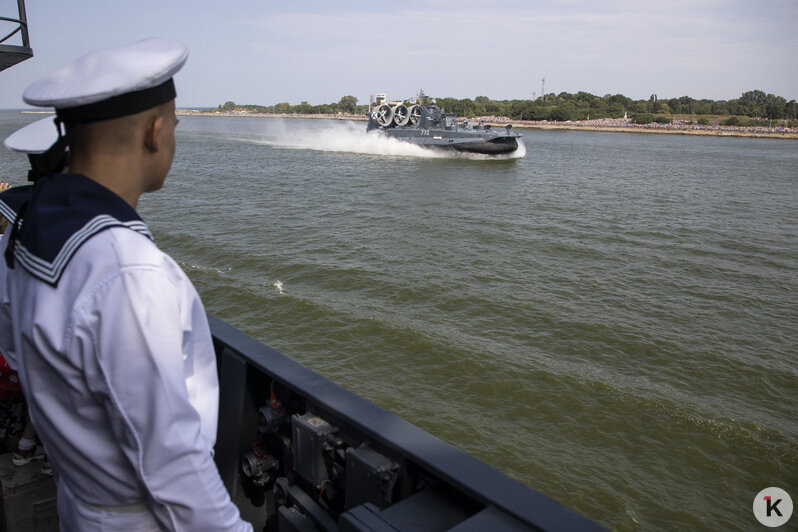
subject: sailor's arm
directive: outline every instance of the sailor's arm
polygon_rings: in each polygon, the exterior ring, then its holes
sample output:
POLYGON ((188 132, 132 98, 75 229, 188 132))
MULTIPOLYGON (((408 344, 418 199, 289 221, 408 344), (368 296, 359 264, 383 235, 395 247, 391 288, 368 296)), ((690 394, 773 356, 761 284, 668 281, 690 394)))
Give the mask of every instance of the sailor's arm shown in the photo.
MULTIPOLYGON (((184 335, 192 333, 185 326, 186 309, 181 307, 185 299, 173 282, 159 269, 152 267, 139 267, 125 270, 94 296, 95 311, 94 318, 100 322, 95 340, 101 369, 108 389, 107 409, 115 437, 139 478, 156 518, 169 530, 251 530, 251 526, 242 521, 223 484, 211 455, 211 442, 202 436, 200 415, 189 401, 186 382, 199 368, 194 368, 202 359, 183 350, 184 335)), ((207 393, 218 395, 215 373, 207 393)))

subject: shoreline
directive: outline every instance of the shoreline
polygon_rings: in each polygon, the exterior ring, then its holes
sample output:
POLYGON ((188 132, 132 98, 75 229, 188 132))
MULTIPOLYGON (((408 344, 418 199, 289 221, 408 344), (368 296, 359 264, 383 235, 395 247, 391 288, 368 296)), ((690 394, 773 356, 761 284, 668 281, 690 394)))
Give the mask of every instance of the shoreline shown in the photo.
POLYGON ((583 125, 575 123, 571 124, 548 124, 532 123, 531 125, 519 125, 524 128, 549 130, 568 130, 648 134, 667 134, 701 136, 764 138, 792 140, 798 139, 798 131, 791 129, 780 131, 770 131, 759 128, 751 128, 720 126, 705 126, 701 128, 688 126, 662 127, 658 124, 650 124, 642 125, 632 124, 620 126, 601 126, 583 125))
MULTIPOLYGON (((725 126, 704 126, 680 123, 662 124, 633 124, 627 119, 600 119, 585 121, 563 122, 512 120, 503 117, 485 116, 469 120, 481 121, 486 125, 504 128, 507 124, 520 128, 551 130, 570 130, 600 132, 655 134, 669 134, 707 136, 761 138, 798 140, 798 129, 725 126)), ((246 113, 207 111, 187 109, 177 109, 177 115, 183 116, 236 117, 328 119, 334 120, 367 121, 366 115, 334 114, 312 114, 308 115, 291 113, 246 113)))
MULTIPOLYGON (((633 124, 627 119, 600 119, 585 121, 563 122, 513 120, 502 117, 485 116, 469 120, 482 121, 486 126, 503 127, 510 124, 514 127, 547 130, 569 130, 599 132, 690 135, 699 136, 737 137, 798 140, 798 128, 777 128, 695 125, 676 122, 669 124, 633 124)), ((357 121, 367 121, 366 115, 336 114, 255 113, 244 113, 209 111, 179 108, 175 112, 179 116, 228 117, 284 118, 291 119, 300 118, 357 121)), ((23 110, 21 114, 52 114, 52 111, 31 111, 23 110)))
POLYGON ((595 119, 595 120, 559 122, 541 121, 514 121, 509 123, 518 123, 520 127, 550 130, 560 129, 569 130, 653 134, 668 134, 731 137, 766 138, 783 139, 798 139, 798 128, 774 128, 688 124, 678 121, 666 124, 651 123, 647 124, 635 124, 627 119, 595 119))

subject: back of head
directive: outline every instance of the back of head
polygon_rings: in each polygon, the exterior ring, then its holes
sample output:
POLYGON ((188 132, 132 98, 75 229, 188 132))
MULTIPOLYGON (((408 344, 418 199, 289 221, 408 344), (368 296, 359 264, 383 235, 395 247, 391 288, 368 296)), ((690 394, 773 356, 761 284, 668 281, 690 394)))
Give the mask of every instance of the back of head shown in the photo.
POLYGON ((139 133, 145 126, 148 120, 154 117, 168 115, 169 103, 168 102, 137 113, 109 119, 84 123, 76 123, 70 126, 71 133, 70 152, 79 159, 99 153, 123 153, 132 149, 138 139, 139 133))

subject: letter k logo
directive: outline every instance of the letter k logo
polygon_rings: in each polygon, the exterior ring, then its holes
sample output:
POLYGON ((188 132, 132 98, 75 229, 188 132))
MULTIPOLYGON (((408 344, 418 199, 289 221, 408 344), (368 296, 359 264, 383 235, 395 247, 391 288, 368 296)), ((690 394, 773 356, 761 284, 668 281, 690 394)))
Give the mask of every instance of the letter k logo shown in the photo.
POLYGON ((763 498, 766 502, 766 515, 771 518, 771 514, 774 512, 780 517, 782 517, 782 513, 779 511, 778 506, 780 502, 781 504, 782 499, 778 499, 774 504, 772 501, 772 496, 766 496, 763 498))
POLYGON ((789 494, 783 489, 776 487, 769 487, 760 491, 755 498, 753 504, 753 514, 760 523, 768 527, 778 527, 788 522, 793 512, 793 502, 789 494))

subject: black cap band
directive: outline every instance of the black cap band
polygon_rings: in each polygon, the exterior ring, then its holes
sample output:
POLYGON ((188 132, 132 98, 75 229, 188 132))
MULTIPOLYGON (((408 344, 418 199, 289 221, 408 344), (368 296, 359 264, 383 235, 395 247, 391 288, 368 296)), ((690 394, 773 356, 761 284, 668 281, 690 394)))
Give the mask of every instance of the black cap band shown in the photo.
POLYGON ((88 123, 111 119, 138 113, 169 101, 175 99, 176 93, 173 79, 171 78, 159 85, 151 88, 119 95, 97 102, 76 107, 56 109, 56 114, 67 127, 72 124, 81 123, 88 123))
POLYGON ((56 125, 59 131, 59 137, 51 147, 45 152, 29 158, 31 164, 31 168, 28 173, 28 180, 35 183, 39 177, 61 171, 67 163, 67 149, 71 140, 73 132, 72 129, 68 129, 66 133, 62 135, 58 117, 55 117, 56 125))

